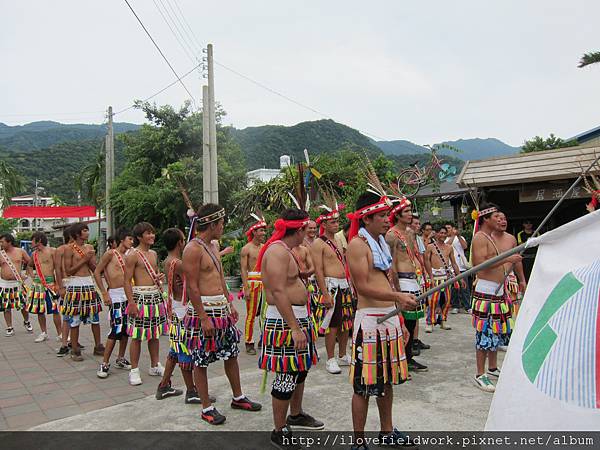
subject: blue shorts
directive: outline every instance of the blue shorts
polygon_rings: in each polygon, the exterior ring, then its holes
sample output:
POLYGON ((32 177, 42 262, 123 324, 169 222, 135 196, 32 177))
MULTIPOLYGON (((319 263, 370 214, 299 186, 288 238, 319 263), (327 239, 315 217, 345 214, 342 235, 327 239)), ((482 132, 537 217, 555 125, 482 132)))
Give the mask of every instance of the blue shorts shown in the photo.
POLYGON ((64 315, 63 320, 69 324, 70 328, 75 328, 83 324, 93 324, 91 325, 99 324, 100 322, 98 313, 94 313, 93 315, 87 315, 83 316, 79 315, 70 316, 64 315))

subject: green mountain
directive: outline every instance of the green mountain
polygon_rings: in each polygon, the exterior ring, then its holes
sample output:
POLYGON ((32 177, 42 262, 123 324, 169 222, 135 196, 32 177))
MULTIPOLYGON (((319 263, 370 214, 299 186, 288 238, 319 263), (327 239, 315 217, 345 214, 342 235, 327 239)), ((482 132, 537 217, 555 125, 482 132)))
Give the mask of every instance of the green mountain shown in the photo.
MULTIPOLYGON (((9 126, 0 122, 0 148, 2 151, 19 152, 25 152, 42 149, 61 143, 76 141, 83 141, 103 138, 107 134, 106 125, 102 124, 63 124, 51 121, 37 121, 25 125, 13 126, 9 126)), ((115 134, 130 131, 134 131, 138 129, 140 125, 128 123, 117 123, 112 124, 115 134)))
MULTIPOLYGON (((449 149, 444 149, 439 152, 442 155, 454 156, 463 160, 476 160, 519 153, 521 147, 513 147, 497 139, 493 138, 482 139, 480 138, 462 139, 454 141, 446 141, 442 144, 447 144, 461 151, 459 153, 449 149)), ((430 151, 423 147, 404 140, 397 140, 393 141, 379 141, 374 143, 387 154, 392 155, 398 155, 427 153, 430 151)))
POLYGON ((316 155, 320 153, 335 151, 343 148, 354 149, 358 151, 365 151, 369 154, 382 152, 374 143, 374 142, 354 129, 331 120, 320 120, 316 121, 303 122, 293 126, 270 125, 240 129, 231 128, 230 131, 233 138, 240 146, 246 158, 247 165, 249 170, 265 167, 270 168, 278 168, 280 155, 290 155, 296 161, 303 159, 303 150, 307 149, 310 155, 316 155))

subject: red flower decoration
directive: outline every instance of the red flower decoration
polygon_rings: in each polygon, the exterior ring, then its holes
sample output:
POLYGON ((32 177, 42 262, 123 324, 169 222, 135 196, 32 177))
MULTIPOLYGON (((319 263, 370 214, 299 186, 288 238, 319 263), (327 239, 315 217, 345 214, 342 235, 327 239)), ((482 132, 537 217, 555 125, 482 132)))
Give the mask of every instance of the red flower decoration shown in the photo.
POLYGON ((346 184, 342 181, 339 181, 338 184, 339 187, 344 187, 345 185, 346 184))

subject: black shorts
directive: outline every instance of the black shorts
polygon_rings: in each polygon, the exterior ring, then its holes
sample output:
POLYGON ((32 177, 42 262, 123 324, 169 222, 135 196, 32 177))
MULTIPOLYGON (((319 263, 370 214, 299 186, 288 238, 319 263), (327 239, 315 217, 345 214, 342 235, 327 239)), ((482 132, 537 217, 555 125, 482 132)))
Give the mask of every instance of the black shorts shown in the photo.
POLYGON ((290 400, 297 386, 305 381, 308 371, 302 371, 300 372, 276 372, 275 377, 273 381, 271 395, 275 398, 281 400, 290 400))

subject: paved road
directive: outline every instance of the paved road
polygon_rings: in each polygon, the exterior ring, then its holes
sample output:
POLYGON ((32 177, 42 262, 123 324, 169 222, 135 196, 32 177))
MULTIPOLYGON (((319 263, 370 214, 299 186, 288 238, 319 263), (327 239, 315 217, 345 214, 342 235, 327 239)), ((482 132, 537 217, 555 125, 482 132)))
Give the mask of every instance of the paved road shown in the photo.
MULTIPOLYGON (((183 397, 171 398, 159 402, 153 397, 159 380, 147 374, 148 362, 147 349, 143 351, 140 365, 144 384, 135 387, 127 385, 127 372, 114 369, 108 379, 98 379, 95 374, 101 358, 91 356, 93 344, 89 327, 82 327, 82 341, 87 347, 84 353, 85 361, 77 363, 67 358, 57 358, 54 351, 58 346, 52 333, 50 341, 36 344, 33 340, 38 331, 36 323, 35 333, 30 335, 20 326, 16 327, 16 335, 10 338, 0 337, 0 381, 0 430, 120 430, 124 428, 134 430, 205 430, 211 428, 199 419, 199 405, 183 405, 183 397)), ((432 349, 423 352, 418 360, 429 365, 430 372, 413 374, 413 380, 395 388, 394 419, 398 427, 409 430, 483 430, 492 396, 476 389, 471 380, 474 368, 473 333, 467 314, 450 315, 451 332, 437 329, 430 335, 423 333, 421 338, 432 345, 432 349)), ((264 409, 259 414, 231 410, 228 405, 229 387, 220 362, 210 367, 210 391, 218 397, 217 408, 228 417, 227 423, 218 429, 233 430, 270 430, 272 426, 270 396, 259 392, 261 374, 256 367, 256 358, 242 353, 239 359, 244 392, 263 403, 264 409)), ((330 375, 325 371, 323 359, 309 374, 305 395, 305 410, 324 421, 329 430, 351 430, 350 404, 351 391, 346 367, 342 375, 330 375)), ((368 424, 371 429, 377 429, 378 423, 375 401, 372 401, 368 424)), ((168 349, 168 338, 161 337, 161 357, 163 361, 168 349)), ((183 386, 180 374, 176 372, 173 385, 183 386)), ((238 310, 242 311, 242 302, 236 301, 238 310)))

